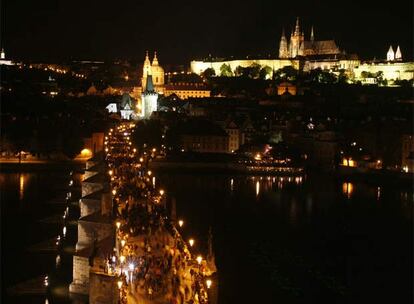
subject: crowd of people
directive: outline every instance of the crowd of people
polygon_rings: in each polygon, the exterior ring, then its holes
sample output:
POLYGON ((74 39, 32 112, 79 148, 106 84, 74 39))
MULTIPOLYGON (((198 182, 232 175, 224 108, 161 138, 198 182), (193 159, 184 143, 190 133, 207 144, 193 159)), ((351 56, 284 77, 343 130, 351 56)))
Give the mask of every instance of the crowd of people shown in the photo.
POLYGON ((144 151, 138 151, 132 148, 130 138, 133 128, 128 124, 121 124, 119 127, 111 130, 105 140, 106 150, 106 160, 108 164, 113 198, 113 207, 116 229, 116 245, 113 255, 106 258, 106 271, 119 277, 118 286, 120 290, 120 303, 208 303, 207 291, 204 278, 207 266, 206 261, 201 259, 196 260, 183 240, 173 221, 168 216, 164 191, 157 191, 151 181, 151 172, 147 169, 146 164, 151 154, 144 151))

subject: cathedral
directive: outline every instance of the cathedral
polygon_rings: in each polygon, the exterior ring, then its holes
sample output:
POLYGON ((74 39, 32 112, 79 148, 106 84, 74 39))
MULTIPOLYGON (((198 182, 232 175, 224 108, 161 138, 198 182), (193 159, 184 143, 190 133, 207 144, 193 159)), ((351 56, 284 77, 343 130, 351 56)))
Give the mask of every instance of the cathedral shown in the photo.
POLYGON ((148 75, 151 75, 152 77, 153 86, 156 92, 160 94, 163 94, 164 90, 164 70, 159 64, 156 52, 154 52, 154 56, 151 64, 149 57, 148 52, 147 50, 143 66, 143 74, 141 85, 143 92, 145 87, 146 89, 147 83, 148 75))
POLYGON ((279 47, 279 59, 289 59, 293 58, 320 55, 325 56, 336 55, 341 54, 341 52, 336 44, 334 40, 326 40, 316 41, 314 35, 313 27, 311 28, 310 37, 309 41, 305 40, 305 35, 303 31, 301 31, 299 23, 299 18, 298 16, 296 23, 294 31, 292 30, 289 41, 287 39, 283 29, 279 47))

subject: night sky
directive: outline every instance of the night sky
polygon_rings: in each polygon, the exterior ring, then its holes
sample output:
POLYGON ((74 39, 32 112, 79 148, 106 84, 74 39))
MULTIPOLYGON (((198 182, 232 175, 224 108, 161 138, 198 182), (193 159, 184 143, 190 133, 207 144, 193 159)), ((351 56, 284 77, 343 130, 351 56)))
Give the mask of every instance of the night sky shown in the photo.
POLYGON ((253 1, 239 0, 182 1, 128 0, 109 1, 105 0, 2 0, 2 16, 1 45, 5 48, 7 56, 16 59, 45 61, 79 59, 113 60, 118 59, 143 60, 145 50, 158 50, 160 63, 188 64, 191 59, 207 56, 236 56, 277 54, 278 46, 282 27, 289 31, 294 24, 296 16, 300 16, 305 26, 305 38, 309 38, 310 24, 314 25, 316 39, 335 39, 340 48, 350 53, 358 53, 362 59, 384 58, 390 44, 395 47, 399 44, 404 58, 412 59, 413 49, 413 0, 394 0, 386 7, 380 1, 368 0, 337 1, 329 0, 292 0, 288 1, 262 0, 253 1))

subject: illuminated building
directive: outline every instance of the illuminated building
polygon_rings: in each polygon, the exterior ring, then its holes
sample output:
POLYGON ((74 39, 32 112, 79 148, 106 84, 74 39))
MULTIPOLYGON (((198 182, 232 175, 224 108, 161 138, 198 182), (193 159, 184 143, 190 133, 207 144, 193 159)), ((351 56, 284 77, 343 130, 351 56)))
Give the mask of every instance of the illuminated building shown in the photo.
POLYGON ((207 120, 192 120, 187 122, 181 134, 182 147, 184 151, 189 151, 209 153, 229 153, 229 136, 223 129, 207 120))
POLYGON ((278 58, 272 59, 261 59, 257 58, 241 59, 233 59, 229 60, 223 59, 194 60, 190 62, 192 72, 200 75, 207 69, 213 69, 216 75, 221 75, 223 65, 229 66, 234 75, 237 67, 245 68, 254 65, 259 65, 261 68, 268 67, 274 72, 289 65, 298 70, 308 71, 316 69, 320 69, 332 72, 338 75, 342 69, 351 81, 361 81, 363 84, 376 83, 375 77, 364 77, 362 76, 383 72, 383 79, 388 81, 382 85, 393 85, 395 80, 410 80, 414 78, 414 62, 403 62, 402 52, 398 45, 395 52, 391 45, 383 61, 374 61, 362 63, 356 54, 347 54, 339 48, 334 40, 315 40, 315 35, 312 26, 309 40, 305 40, 305 35, 300 26, 298 17, 294 30, 291 33, 288 40, 283 29, 279 43, 278 58))
POLYGON ((277 87, 277 95, 282 95, 286 93, 288 93, 291 95, 296 95, 297 93, 297 87, 291 83, 287 82, 281 82, 277 87))
POLYGON ((165 85, 164 96, 169 96, 173 94, 177 95, 180 99, 197 98, 210 97, 210 95, 211 91, 202 83, 176 82, 178 83, 173 83, 165 85))
POLYGON ((366 62, 354 68, 353 72, 356 80, 359 80, 363 83, 376 83, 375 75, 381 71, 383 79, 389 81, 388 85, 397 80, 410 80, 414 78, 414 62, 403 62, 402 54, 399 45, 396 50, 395 54, 391 45, 386 54, 386 60, 380 61, 376 61, 366 62))
POLYGON ((232 121, 228 122, 224 129, 228 135, 229 137, 229 152, 232 153, 238 150, 240 146, 244 144, 245 140, 244 137, 244 133, 242 133, 241 129, 237 126, 235 122, 231 120, 232 121))
POLYGON ((152 79, 152 75, 148 74, 147 73, 146 82, 145 80, 146 86, 146 87, 143 93, 142 92, 141 103, 141 117, 145 119, 151 118, 150 117, 152 113, 152 112, 157 111, 157 105, 158 95, 153 85, 152 79))
POLYGON ((143 75, 141 83, 142 83, 142 91, 145 86, 146 88, 148 75, 152 75, 152 84, 156 93, 163 94, 164 92, 164 70, 159 64, 156 52, 154 52, 154 55, 153 60, 151 65, 151 63, 148 55, 148 51, 147 50, 143 68, 143 75))
POLYGON ((0 54, 0 65, 14 65, 12 61, 11 60, 7 60, 6 57, 4 49, 2 47, 0 54))
POLYGON ((279 47, 279 58, 284 59, 291 58, 295 58, 299 56, 329 55, 337 55, 341 54, 341 53, 334 40, 330 40, 318 41, 315 40, 313 27, 311 28, 310 39, 309 41, 305 41, 305 36, 303 31, 301 31, 299 23, 299 16, 296 21, 295 30, 291 34, 290 39, 288 42, 285 36, 284 30, 283 29, 279 47))

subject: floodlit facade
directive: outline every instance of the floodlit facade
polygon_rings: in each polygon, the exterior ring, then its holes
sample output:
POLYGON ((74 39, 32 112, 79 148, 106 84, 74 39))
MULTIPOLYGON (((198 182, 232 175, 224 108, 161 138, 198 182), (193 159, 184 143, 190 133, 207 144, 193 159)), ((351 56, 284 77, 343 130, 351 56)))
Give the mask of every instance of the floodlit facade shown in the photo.
POLYGON ((197 98, 210 97, 211 93, 211 91, 202 83, 184 83, 181 82, 177 83, 173 83, 165 85, 164 96, 169 96, 173 94, 177 95, 180 99, 197 98))
POLYGON ((143 66, 142 89, 144 89, 147 85, 148 74, 152 76, 152 84, 154 88, 154 89, 157 93, 162 94, 164 93, 164 70, 159 64, 156 51, 155 53, 154 51, 154 56, 151 64, 149 57, 148 52, 147 50, 146 55, 143 66))
POLYGON ((146 88, 144 92, 142 93, 141 102, 142 100, 141 109, 141 117, 145 119, 148 119, 154 111, 157 111, 158 103, 158 95, 154 88, 152 80, 152 75, 148 74, 147 73, 146 82, 146 88))
POLYGON ((226 60, 212 59, 203 61, 197 60, 191 61, 191 71, 199 75, 209 68, 214 70, 215 75, 221 75, 222 65, 227 65, 234 74, 238 66, 245 68, 258 64, 261 68, 268 67, 273 71, 267 76, 271 78, 274 72, 289 65, 297 70, 310 71, 316 69, 320 69, 336 73, 337 75, 342 69, 350 80, 360 81, 363 83, 375 83, 375 78, 371 78, 361 77, 368 73, 375 74, 379 72, 383 73, 383 79, 388 81, 385 85, 393 85, 395 80, 410 80, 414 78, 414 62, 404 62, 402 52, 399 46, 394 49, 391 45, 386 53, 386 57, 381 61, 374 61, 362 63, 356 54, 347 55, 344 51, 341 51, 334 40, 315 40, 315 36, 313 27, 311 28, 309 40, 305 40, 305 32, 301 29, 298 17, 295 27, 288 39, 283 29, 279 44, 278 59, 244 59, 226 60))

